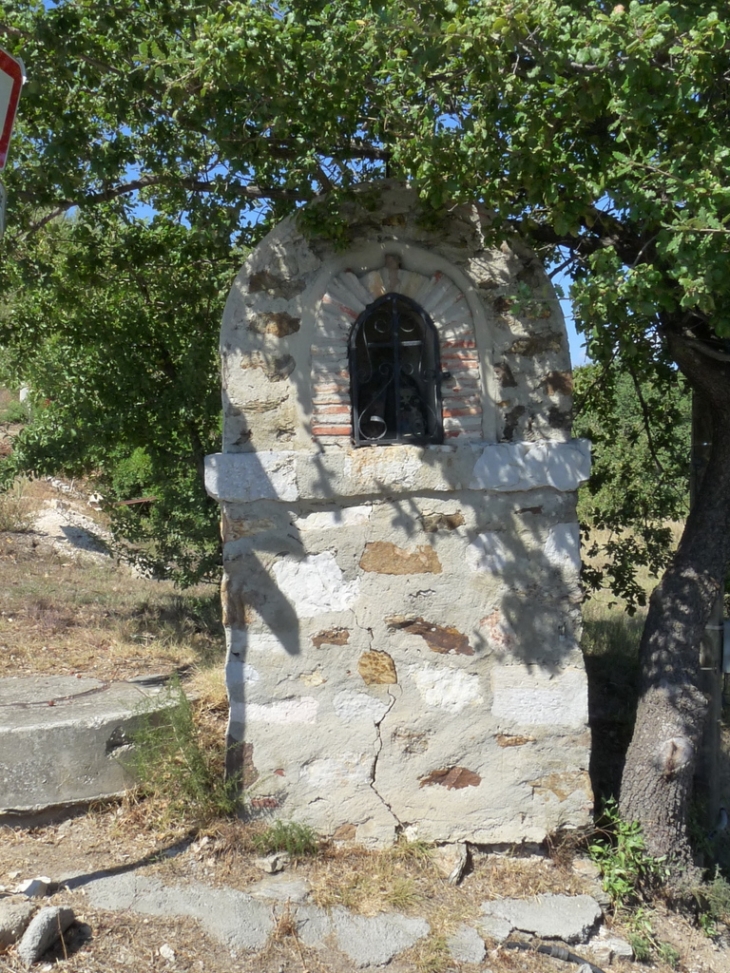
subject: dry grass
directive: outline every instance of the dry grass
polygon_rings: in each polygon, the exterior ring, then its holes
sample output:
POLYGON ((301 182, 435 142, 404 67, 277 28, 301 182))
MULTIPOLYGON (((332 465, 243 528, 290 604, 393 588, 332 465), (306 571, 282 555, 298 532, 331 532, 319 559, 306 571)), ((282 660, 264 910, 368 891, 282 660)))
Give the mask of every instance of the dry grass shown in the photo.
POLYGON ((181 593, 170 584, 131 576, 129 568, 112 563, 69 558, 40 544, 31 536, 0 532, 0 590, 3 594, 0 610, 0 676, 48 672, 63 674, 82 672, 105 679, 119 679, 150 672, 168 672, 193 667, 219 666, 224 656, 224 639, 218 616, 218 592, 207 585, 181 593))

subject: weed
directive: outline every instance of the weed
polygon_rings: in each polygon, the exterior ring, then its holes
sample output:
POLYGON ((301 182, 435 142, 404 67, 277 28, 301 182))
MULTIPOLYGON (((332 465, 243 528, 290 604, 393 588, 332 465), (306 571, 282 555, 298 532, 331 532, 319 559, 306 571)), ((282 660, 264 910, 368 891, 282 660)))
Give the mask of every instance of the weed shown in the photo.
POLYGON ((639 933, 630 933, 628 937, 628 941, 633 951, 635 959, 639 962, 647 962, 651 957, 652 953, 651 942, 647 937, 639 933))
POLYGON ((0 533, 23 533, 31 530, 38 505, 26 495, 26 483, 22 480, 16 480, 7 491, 0 492, 0 533))
POLYGON ((609 894, 615 907, 619 908, 627 902, 636 900, 640 896, 666 879, 666 869, 663 864, 663 859, 657 859, 648 854, 639 823, 621 820, 615 800, 611 799, 605 804, 603 814, 603 825, 596 840, 589 844, 589 854, 601 871, 603 889, 609 894))
POLYGON ((720 872, 719 868, 716 868, 715 874, 713 880, 707 884, 705 892, 710 914, 713 919, 723 921, 727 921, 730 916, 730 884, 720 872))
POLYGON ((703 885, 697 892, 697 899, 699 908, 698 923, 703 931, 710 939, 718 936, 718 922, 727 923, 730 918, 730 884, 720 872, 719 866, 716 866, 715 874, 712 880, 703 885))
POLYGON ((261 834, 254 836, 254 844, 258 852, 265 855, 280 852, 287 852, 292 858, 303 857, 316 854, 319 849, 319 844, 316 834, 310 826, 296 822, 277 820, 261 834))
POLYGON ((223 780, 223 755, 203 746, 193 709, 178 681, 172 680, 168 689, 168 705, 162 712, 143 710, 138 716, 138 728, 132 735, 133 748, 126 761, 144 794, 158 803, 167 816, 173 816, 199 824, 205 823, 215 818, 234 814, 238 807, 238 781, 223 780))
POLYGON ((677 968, 680 958, 680 953, 670 944, 666 942, 661 942, 657 944, 656 952, 659 959, 673 969, 677 968))

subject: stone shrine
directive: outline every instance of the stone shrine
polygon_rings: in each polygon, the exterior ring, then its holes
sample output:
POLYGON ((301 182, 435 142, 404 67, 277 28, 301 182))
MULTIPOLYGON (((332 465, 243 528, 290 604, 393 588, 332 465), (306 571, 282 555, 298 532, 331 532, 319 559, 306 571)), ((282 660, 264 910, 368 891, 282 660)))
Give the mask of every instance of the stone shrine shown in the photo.
POLYGON ((221 341, 224 416, 223 451, 206 459, 206 489, 220 502, 224 545, 223 609, 228 651, 226 673, 230 707, 228 768, 243 777, 249 812, 307 823, 322 834, 373 845, 387 844, 399 834, 440 842, 509 843, 540 840, 560 827, 580 827, 591 822, 586 676, 580 649, 579 531, 575 512, 576 488, 589 474, 589 444, 571 438, 571 375, 565 326, 556 296, 537 256, 518 243, 485 250, 483 230, 490 216, 476 206, 453 207, 424 225, 415 192, 388 180, 341 207, 350 240, 345 250, 301 233, 294 217, 283 220, 253 251, 234 283, 225 311, 221 341))

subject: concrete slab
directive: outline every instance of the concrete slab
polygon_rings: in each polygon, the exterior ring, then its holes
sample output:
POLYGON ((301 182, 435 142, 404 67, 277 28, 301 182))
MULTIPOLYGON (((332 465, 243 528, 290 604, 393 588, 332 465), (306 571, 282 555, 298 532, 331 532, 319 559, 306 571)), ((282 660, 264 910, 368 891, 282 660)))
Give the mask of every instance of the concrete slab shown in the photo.
MULTIPOLYGON (((505 899, 481 903, 484 917, 502 920, 513 928, 545 938, 559 939, 567 943, 586 942, 601 918, 602 912, 598 903, 589 895, 570 896, 545 894, 529 900, 505 899)), ((484 934, 489 934, 484 919, 479 927, 484 934)))
POLYGON ((124 682, 106 683, 94 678, 67 676, 33 676, 0 679, 0 823, 6 823, 20 812, 37 812, 50 807, 61 807, 122 794, 133 783, 120 758, 129 747, 129 735, 142 713, 169 708, 170 698, 161 686, 148 687, 124 682))

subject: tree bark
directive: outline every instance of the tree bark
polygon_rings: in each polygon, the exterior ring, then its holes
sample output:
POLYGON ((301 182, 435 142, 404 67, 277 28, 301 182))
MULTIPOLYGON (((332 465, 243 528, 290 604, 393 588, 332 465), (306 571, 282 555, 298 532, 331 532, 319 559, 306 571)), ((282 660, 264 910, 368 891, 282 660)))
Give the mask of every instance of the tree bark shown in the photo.
POLYGON ((696 345, 675 334, 668 337, 670 352, 697 394, 705 398, 713 410, 713 445, 704 477, 675 556, 650 599, 649 609, 640 647, 641 682, 634 734, 627 753, 621 788, 620 809, 623 818, 641 823, 649 853, 668 858, 676 884, 692 869, 692 852, 686 830, 695 768, 707 711, 707 700, 700 688, 700 642, 714 604, 722 589, 730 557, 730 363, 707 357, 696 345))

